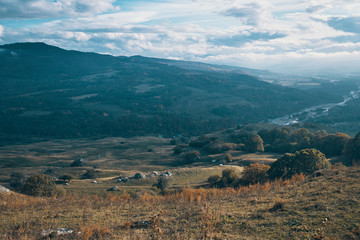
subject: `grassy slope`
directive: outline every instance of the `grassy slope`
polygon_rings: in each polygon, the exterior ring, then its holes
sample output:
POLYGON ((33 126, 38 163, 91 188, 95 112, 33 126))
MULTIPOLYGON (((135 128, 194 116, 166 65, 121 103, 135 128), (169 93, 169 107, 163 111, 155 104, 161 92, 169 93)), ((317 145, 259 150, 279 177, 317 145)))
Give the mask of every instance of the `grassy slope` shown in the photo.
POLYGON ((237 191, 230 190, 186 190, 180 194, 162 197, 146 195, 133 199, 125 194, 119 196, 115 195, 78 197, 71 195, 54 199, 35 198, 14 194, 6 194, 0 195, 1 225, 0 233, 3 238, 24 239, 38 239, 40 230, 61 227, 70 227, 83 233, 71 235, 68 239, 88 239, 92 235, 97 239, 165 239, 359 239, 360 229, 360 201, 358 197, 360 192, 360 168, 333 167, 335 168, 322 172, 322 176, 309 178, 304 181, 300 178, 293 182, 279 182, 269 185, 241 189, 237 191), (273 210, 276 204, 280 209, 273 210))

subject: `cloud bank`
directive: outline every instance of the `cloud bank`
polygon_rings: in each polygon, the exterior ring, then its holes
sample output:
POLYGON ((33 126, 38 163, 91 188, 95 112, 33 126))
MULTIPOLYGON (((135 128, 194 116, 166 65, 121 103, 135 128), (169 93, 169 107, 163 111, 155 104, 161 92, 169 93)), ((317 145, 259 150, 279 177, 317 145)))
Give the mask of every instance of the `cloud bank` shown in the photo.
POLYGON ((48 1, 44 0, 16 0, 12 1, 0 0, 0 43, 8 43, 22 41, 41 41, 68 49, 73 49, 118 55, 142 55, 154 57, 189 60, 264 69, 281 72, 292 73, 349 72, 359 71, 355 63, 360 61, 360 15, 356 9, 360 9, 360 2, 353 0, 296 0, 292 1, 278 0, 260 0, 256 1, 246 0, 183 0, 143 1, 139 0, 127 1, 103 0, 99 1, 71 0, 48 1))

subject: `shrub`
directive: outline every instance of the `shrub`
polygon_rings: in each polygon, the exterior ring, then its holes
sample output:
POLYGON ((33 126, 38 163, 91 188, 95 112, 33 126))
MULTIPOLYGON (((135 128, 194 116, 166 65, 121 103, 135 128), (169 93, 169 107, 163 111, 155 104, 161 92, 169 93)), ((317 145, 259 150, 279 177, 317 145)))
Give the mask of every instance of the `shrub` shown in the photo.
POLYGON ((59 192, 57 188, 55 183, 51 177, 51 176, 43 174, 37 174, 28 178, 22 189, 22 192, 29 195, 36 196, 45 196, 47 197, 57 195, 59 192))
POLYGON ((207 180, 207 182, 210 184, 208 185, 213 185, 219 182, 221 178, 219 175, 214 175, 210 176, 207 180))
POLYGON ((269 209, 269 212, 274 212, 279 210, 283 210, 285 208, 287 201, 285 200, 280 199, 278 200, 274 203, 273 207, 269 209))
POLYGON ((170 145, 176 145, 177 144, 177 140, 174 138, 170 140, 170 145))
POLYGON ((351 138, 347 134, 341 133, 337 133, 335 134, 331 134, 325 137, 324 138, 323 143, 320 147, 320 151, 321 151, 325 154, 330 157, 333 156, 337 156, 341 155, 343 150, 344 150, 345 146, 347 143, 351 138))
POLYGON ((260 130, 258 133, 258 135, 262 138, 265 143, 273 144, 276 141, 280 141, 284 142, 288 138, 289 132, 289 130, 285 128, 282 129, 278 128, 274 128, 270 130, 260 130))
POLYGON ((59 178, 59 179, 64 181, 65 182, 71 182, 71 180, 75 178, 73 175, 69 174, 66 174, 60 177, 59 178))
POLYGON ((268 176, 267 172, 270 168, 270 166, 262 164, 254 163, 256 164, 250 164, 250 166, 245 167, 244 170, 243 174, 241 178, 241 184, 246 185, 260 183, 264 183, 268 180, 268 176))
POLYGON ((297 147, 296 143, 286 142, 288 143, 283 143, 276 141, 271 145, 271 146, 266 149, 267 152, 282 153, 291 153, 295 152, 297 147))
POLYGON ((173 151, 174 155, 178 155, 186 150, 187 146, 188 145, 182 144, 180 145, 179 145, 173 148, 173 151))
POLYGON ((199 148, 201 148, 210 143, 213 141, 217 140, 219 138, 212 136, 214 137, 203 135, 198 138, 194 140, 192 140, 189 144, 190 147, 199 148))
POLYGON ((250 136, 245 144, 245 149, 246 151, 251 153, 254 152, 263 152, 264 150, 263 141, 259 135, 255 134, 255 135, 250 136))
POLYGON ((269 176, 272 179, 285 177, 283 178, 289 178, 295 174, 299 174, 302 173, 306 174, 310 174, 318 170, 330 167, 331 165, 327 159, 326 159, 324 154, 319 151, 315 149, 303 149, 303 150, 295 152, 295 154, 287 153, 285 154, 275 162, 271 166, 268 172, 269 176))
POLYGON ((228 163, 233 161, 233 158, 231 154, 230 153, 226 153, 225 157, 224 158, 225 162, 227 162, 228 163))
POLYGON ((81 158, 78 159, 73 161, 71 165, 69 166, 74 167, 78 167, 83 166, 83 159, 81 158))
POLYGON ((311 138, 309 139, 313 139, 314 135, 314 134, 309 131, 308 129, 304 128, 300 128, 296 130, 291 136, 291 141, 294 142, 299 142, 306 137, 311 138))
POLYGON ((95 171, 94 169, 91 169, 87 170, 85 174, 84 173, 82 177, 86 179, 93 179, 97 177, 98 171, 95 171))
POLYGON ((157 183, 155 185, 160 191, 162 194, 165 193, 166 188, 169 186, 169 179, 165 177, 160 177, 157 179, 157 183))
POLYGON ((14 189, 18 191, 21 191, 26 181, 26 176, 22 173, 14 173, 11 175, 10 182, 10 186, 14 189))
POLYGON ((223 187, 234 185, 238 182, 239 178, 239 173, 234 169, 226 169, 222 171, 222 176, 220 180, 222 188, 223 187))
POLYGON ((195 162, 196 161, 200 158, 200 152, 195 150, 191 151, 190 151, 183 154, 184 163, 186 164, 190 164, 195 162))
POLYGON ((360 163, 360 132, 358 133, 357 133, 355 137, 349 140, 346 144, 343 152, 346 158, 345 163, 350 165, 356 163, 360 163))
POLYGON ((211 154, 213 154, 222 153, 227 151, 236 149, 237 147, 237 145, 232 143, 225 143, 218 140, 210 143, 203 147, 203 150, 211 154))
POLYGON ((229 138, 230 138, 232 142, 237 143, 245 143, 252 134, 249 132, 242 130, 238 132, 230 135, 229 138))

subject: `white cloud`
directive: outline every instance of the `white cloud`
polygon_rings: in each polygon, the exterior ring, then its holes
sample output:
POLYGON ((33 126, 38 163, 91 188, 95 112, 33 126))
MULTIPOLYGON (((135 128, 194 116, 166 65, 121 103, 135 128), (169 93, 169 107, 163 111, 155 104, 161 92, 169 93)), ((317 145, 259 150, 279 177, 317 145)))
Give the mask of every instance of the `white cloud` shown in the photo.
POLYGON ((4 31, 4 28, 1 24, 0 26, 0 38, 2 36, 4 31))
POLYGON ((173 0, 152 2, 148 1, 141 2, 128 10, 119 10, 113 5, 115 0, 90 1, 86 0, 61 0, 53 2, 43 0, 11 1, 22 5, 17 9, 11 8, 9 1, 0 0, 0 4, 5 3, 7 14, 2 18, 19 18, 68 16, 59 20, 49 20, 44 23, 26 25, 22 28, 12 28, 5 25, 6 31, 0 29, 0 36, 4 42, 27 41, 42 41, 69 49, 110 53, 116 55, 142 55, 166 58, 192 60, 259 68, 265 68, 278 71, 307 71, 339 66, 350 66, 356 69, 354 64, 346 64, 347 59, 359 60, 358 52, 360 37, 357 31, 345 31, 349 27, 348 22, 356 25, 359 18, 357 11, 360 7, 358 0, 296 0, 292 1, 282 0, 191 0, 177 1, 173 0), (331 19, 336 19, 337 27, 331 25, 331 19))
POLYGON ((5 19, 10 19, 14 18, 19 19, 45 18, 49 18, 73 16, 92 15, 101 13, 109 11, 114 11, 120 9, 112 4, 117 0, 99 0, 95 1, 81 0, 59 0, 55 1, 45 0, 0 0, 0 18, 5 19))

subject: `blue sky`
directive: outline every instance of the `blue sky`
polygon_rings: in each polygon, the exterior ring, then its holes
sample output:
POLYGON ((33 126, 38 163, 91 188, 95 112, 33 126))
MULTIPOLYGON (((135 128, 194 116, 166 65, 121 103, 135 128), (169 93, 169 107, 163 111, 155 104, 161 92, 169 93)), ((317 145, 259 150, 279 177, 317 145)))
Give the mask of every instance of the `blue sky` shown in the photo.
POLYGON ((154 1, 132 0, 99 0, 95 1, 81 0, 0 0, 0 44, 30 41, 41 41, 67 49, 129 56, 136 55, 196 61, 271 70, 286 73, 308 73, 313 74, 327 72, 349 73, 360 72, 360 1, 356 0, 230 0, 160 0, 154 1))

